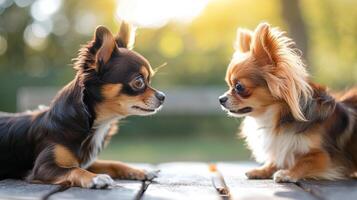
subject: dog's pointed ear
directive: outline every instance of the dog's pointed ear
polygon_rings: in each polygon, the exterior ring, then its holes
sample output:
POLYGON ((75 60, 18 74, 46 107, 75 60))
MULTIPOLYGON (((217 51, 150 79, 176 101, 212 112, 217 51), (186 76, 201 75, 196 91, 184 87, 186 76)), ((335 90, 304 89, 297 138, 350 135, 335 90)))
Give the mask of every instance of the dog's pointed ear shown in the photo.
POLYGON ((255 30, 252 42, 251 51, 254 56, 259 63, 263 65, 270 65, 275 63, 275 62, 274 58, 277 51, 277 44, 274 37, 272 35, 271 28, 269 24, 267 23, 260 23, 255 30))
POLYGON ((136 28, 130 24, 124 21, 121 24, 121 26, 118 34, 115 39, 118 47, 126 48, 128 49, 132 49, 134 45, 135 41, 135 34, 136 28))
POLYGON ((265 23, 262 23, 255 29, 251 47, 251 53, 264 72, 266 81, 273 96, 284 101, 289 107, 295 119, 301 121, 306 121, 306 117, 304 115, 304 110, 307 104, 308 99, 312 94, 312 90, 307 80, 308 75, 300 56, 294 46, 294 42, 289 37, 285 36, 285 32, 281 31, 277 28, 271 28, 269 24, 265 23))
POLYGON ((237 34, 235 44, 234 46, 235 50, 244 53, 250 51, 250 47, 253 34, 253 32, 247 29, 239 28, 238 27, 237 34))
POLYGON ((106 64, 109 60, 113 52, 116 45, 115 40, 112 34, 106 27, 102 26, 98 26, 95 31, 94 37, 93 41, 94 39, 95 46, 97 46, 99 48, 96 54, 96 67, 98 68, 100 64, 106 64))

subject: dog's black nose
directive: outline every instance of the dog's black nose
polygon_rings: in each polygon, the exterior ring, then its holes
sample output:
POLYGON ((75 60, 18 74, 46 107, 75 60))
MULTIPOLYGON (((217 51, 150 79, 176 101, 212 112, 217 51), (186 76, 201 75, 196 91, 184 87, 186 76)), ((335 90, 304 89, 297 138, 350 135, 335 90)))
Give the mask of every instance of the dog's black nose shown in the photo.
POLYGON ((228 99, 228 97, 224 95, 223 95, 219 97, 219 102, 222 104, 226 103, 228 99))
POLYGON ((163 92, 157 91, 155 94, 156 98, 161 102, 163 102, 165 99, 165 94, 163 92))

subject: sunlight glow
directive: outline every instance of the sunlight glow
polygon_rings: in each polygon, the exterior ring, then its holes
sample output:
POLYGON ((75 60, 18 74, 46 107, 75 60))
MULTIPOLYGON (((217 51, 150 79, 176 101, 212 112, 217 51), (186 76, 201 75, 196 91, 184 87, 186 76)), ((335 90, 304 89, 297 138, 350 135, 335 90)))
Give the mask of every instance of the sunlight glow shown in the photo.
POLYGON ((52 15, 58 11, 62 4, 62 0, 38 0, 34 2, 31 7, 31 14, 35 20, 42 21, 47 19, 52 16, 52 15))
POLYGON ((116 13, 118 18, 124 20, 128 21, 133 24, 140 27, 160 27, 166 24, 171 21, 188 22, 192 21, 196 17, 200 14, 207 4, 208 4, 209 0, 118 0, 118 5, 116 13))
POLYGON ((182 53, 184 46, 183 42, 180 36, 181 35, 176 34, 173 32, 167 32, 162 35, 162 37, 159 43, 159 50, 162 55, 169 58, 173 58, 177 56, 181 53, 182 53))

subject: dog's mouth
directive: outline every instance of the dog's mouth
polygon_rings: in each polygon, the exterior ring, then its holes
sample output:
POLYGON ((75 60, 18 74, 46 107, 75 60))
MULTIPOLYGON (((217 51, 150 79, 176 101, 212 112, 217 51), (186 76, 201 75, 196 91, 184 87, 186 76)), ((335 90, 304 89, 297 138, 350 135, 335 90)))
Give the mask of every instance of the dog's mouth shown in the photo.
POLYGON ((236 110, 229 110, 229 112, 237 114, 245 114, 251 112, 252 112, 253 108, 251 107, 246 107, 236 110))
POLYGON ((146 112, 155 112, 156 110, 157 109, 152 109, 144 108, 137 106, 132 106, 132 108, 138 110, 146 112))

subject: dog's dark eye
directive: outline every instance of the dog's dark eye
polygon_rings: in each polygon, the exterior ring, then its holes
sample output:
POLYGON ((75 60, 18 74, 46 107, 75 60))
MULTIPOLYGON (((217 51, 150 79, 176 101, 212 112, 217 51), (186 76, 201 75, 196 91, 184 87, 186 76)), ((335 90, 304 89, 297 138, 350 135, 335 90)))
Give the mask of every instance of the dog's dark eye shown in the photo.
POLYGON ((235 86, 235 91, 238 93, 242 93, 246 90, 245 89, 244 85, 240 82, 238 81, 236 85, 235 86))
POLYGON ((145 82, 143 78, 142 77, 138 77, 133 81, 132 86, 137 90, 142 90, 145 86, 145 82))

